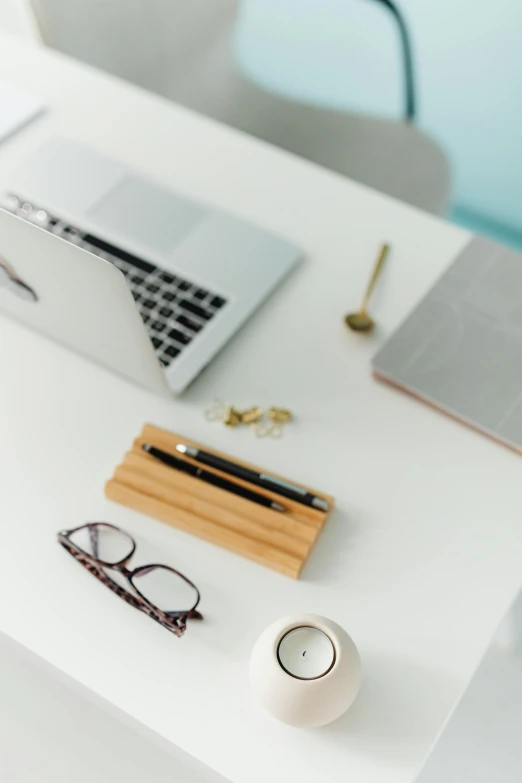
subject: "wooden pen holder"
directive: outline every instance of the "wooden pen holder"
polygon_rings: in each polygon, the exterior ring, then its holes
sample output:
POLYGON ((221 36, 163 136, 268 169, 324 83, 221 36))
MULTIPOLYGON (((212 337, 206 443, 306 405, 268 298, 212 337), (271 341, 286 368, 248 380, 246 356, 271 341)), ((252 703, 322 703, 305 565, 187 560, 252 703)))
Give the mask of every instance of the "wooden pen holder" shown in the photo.
POLYGON ((323 511, 303 504, 200 463, 176 451, 176 444, 181 443, 201 449, 260 473, 269 472, 204 446, 186 437, 146 424, 105 487, 105 493, 108 498, 294 578, 298 578, 301 570, 334 503, 334 498, 303 486, 309 492, 327 501, 329 511, 323 511), (239 485, 253 490, 284 505, 285 512, 275 511, 167 466, 142 450, 142 445, 146 443, 163 450, 239 485))

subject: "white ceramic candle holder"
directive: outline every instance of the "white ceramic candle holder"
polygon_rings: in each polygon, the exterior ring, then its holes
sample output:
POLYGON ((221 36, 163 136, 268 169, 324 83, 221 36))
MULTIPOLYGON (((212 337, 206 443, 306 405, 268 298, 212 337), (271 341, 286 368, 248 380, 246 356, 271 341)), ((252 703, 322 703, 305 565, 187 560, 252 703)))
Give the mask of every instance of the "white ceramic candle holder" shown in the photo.
POLYGON ((250 662, 250 678, 254 693, 263 706, 278 720, 296 727, 316 727, 327 724, 342 715, 353 703, 359 691, 361 679, 360 658, 356 647, 350 636, 336 623, 326 618, 310 614, 282 618, 267 628, 259 638, 253 649, 250 662))

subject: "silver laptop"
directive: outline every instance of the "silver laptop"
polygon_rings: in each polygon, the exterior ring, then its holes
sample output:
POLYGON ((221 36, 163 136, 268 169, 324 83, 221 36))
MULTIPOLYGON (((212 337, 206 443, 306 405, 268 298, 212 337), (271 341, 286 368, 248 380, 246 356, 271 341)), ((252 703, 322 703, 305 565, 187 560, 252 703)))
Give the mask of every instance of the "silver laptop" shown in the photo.
POLYGON ((57 138, 48 141, 12 180, 0 203, 0 310, 146 387, 161 392, 180 393, 221 348, 299 260, 300 251, 290 243, 233 216, 192 201, 148 179, 123 164, 72 141, 57 138))

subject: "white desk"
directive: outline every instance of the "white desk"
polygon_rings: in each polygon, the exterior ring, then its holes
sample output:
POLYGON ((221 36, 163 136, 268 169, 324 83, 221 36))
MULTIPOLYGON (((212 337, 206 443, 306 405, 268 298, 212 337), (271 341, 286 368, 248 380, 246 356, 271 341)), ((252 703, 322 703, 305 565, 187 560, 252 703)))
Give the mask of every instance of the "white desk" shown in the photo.
POLYGON ((0 631, 28 648, 110 708, 164 743, 172 752, 239 783, 346 781, 361 783, 411 783, 474 672, 497 625, 522 584, 521 458, 420 404, 372 380, 368 364, 373 351, 465 243, 467 234, 314 166, 65 59, 1 37, 0 77, 43 95, 50 113, 0 148, 0 184, 6 181, 6 171, 51 134, 67 135, 125 159, 179 190, 225 207, 303 245, 309 258, 179 401, 163 402, 5 319, 0 321, 0 516, 2 551, 0 574, 0 631), (186 432, 198 439, 335 494, 338 505, 298 583, 104 500, 103 484, 145 420, 186 432), (361 650, 366 679, 357 704, 344 718, 320 731, 298 731, 276 723, 251 700, 247 677, 248 654, 258 634, 276 617, 298 610, 327 614, 349 629, 361 650), (192 627, 181 642, 110 594, 55 543, 55 531, 89 519, 110 519, 138 537, 141 563, 155 556, 182 569, 201 587, 206 622, 192 627), (239 404, 280 404, 292 408, 299 418, 281 442, 255 440, 251 433, 231 431, 203 420, 202 411, 215 394, 239 404), (394 250, 372 306, 383 330, 372 339, 348 334, 341 322, 342 312, 358 303, 379 241, 390 241, 394 250))

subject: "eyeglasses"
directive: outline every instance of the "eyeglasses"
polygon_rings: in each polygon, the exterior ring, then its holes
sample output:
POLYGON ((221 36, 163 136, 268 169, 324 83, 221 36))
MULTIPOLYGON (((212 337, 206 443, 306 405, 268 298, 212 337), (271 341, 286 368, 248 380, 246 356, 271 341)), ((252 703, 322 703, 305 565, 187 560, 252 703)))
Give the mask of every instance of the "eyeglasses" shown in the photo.
POLYGON ((173 568, 160 564, 151 564, 129 569, 128 564, 136 549, 136 543, 130 535, 117 527, 106 522, 93 522, 68 530, 62 530, 57 534, 58 542, 92 574, 130 605, 143 612, 180 638, 185 632, 188 619, 204 619, 197 609, 200 599, 200 593, 193 583, 173 568), (172 606, 184 607, 173 611, 172 606))

